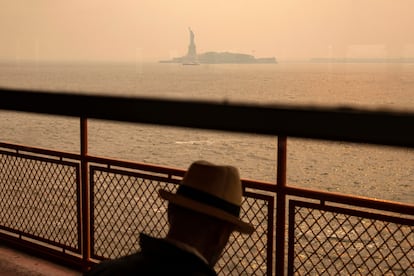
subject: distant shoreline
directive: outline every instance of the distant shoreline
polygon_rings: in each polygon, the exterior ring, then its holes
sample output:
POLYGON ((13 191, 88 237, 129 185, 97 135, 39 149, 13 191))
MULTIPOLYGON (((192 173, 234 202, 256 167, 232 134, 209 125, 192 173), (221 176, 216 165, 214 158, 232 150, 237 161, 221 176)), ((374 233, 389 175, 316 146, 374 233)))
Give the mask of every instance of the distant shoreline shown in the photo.
POLYGON ((309 61, 313 63, 414 63, 414 58, 313 58, 309 60, 309 61))
MULTIPOLYGON (((277 60, 273 57, 257 58, 252 55, 244 54, 240 53, 224 52, 205 52, 207 53, 198 54, 193 62, 201 64, 277 64, 277 60)), ((185 63, 188 59, 186 55, 181 57, 176 57, 170 60, 162 60, 158 62, 162 63, 185 63)))

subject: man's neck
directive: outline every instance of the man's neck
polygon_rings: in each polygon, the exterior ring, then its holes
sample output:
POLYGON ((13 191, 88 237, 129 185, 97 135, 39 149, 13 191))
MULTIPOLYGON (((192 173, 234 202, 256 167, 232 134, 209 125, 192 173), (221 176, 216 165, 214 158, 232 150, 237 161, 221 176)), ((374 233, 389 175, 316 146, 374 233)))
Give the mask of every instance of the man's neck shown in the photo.
POLYGON ((166 237, 165 240, 170 243, 183 250, 193 254, 200 258, 200 259, 208 265, 209 265, 209 262, 207 260, 201 253, 197 248, 184 242, 170 237, 166 237))

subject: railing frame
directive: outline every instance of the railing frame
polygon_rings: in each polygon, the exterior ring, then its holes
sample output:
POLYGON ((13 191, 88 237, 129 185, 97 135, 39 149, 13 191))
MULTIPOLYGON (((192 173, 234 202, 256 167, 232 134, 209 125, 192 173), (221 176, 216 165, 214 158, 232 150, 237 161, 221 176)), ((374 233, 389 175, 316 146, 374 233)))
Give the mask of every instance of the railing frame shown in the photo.
MULTIPOLYGON (((409 127, 414 124, 414 113, 362 111, 345 109, 311 109, 278 107, 224 106, 211 103, 189 102, 185 103, 170 101, 170 107, 168 101, 137 99, 132 101, 123 98, 101 97, 78 95, 59 95, 51 93, 3 90, 5 101, 0 102, 0 109, 74 116, 80 118, 80 155, 0 143, 0 147, 4 147, 24 149, 37 153, 57 155, 74 159, 79 159, 81 164, 81 193, 82 249, 81 262, 75 257, 63 253, 46 251, 39 246, 26 241, 20 241, 15 238, 10 238, 9 242, 19 246, 42 251, 47 255, 55 255, 73 264, 80 264, 83 270, 87 269, 91 264, 91 252, 89 191, 90 191, 88 175, 89 163, 105 159, 88 155, 88 143, 87 122, 88 118, 109 119, 123 121, 151 123, 159 123, 163 125, 171 125, 243 132, 253 132, 269 135, 278 135, 276 185, 269 186, 269 192, 276 192, 276 214, 275 265, 275 275, 284 275, 287 271, 285 258, 286 230, 286 204, 287 196, 297 196, 350 205, 406 214, 414 217, 414 205, 401 203, 306 189, 286 185, 287 136, 354 142, 407 147, 414 148, 414 135, 409 127), (290 115, 282 127, 268 128, 264 125, 253 127, 257 121, 261 123, 271 116, 275 116, 276 121, 280 122, 286 115, 290 115), (208 111, 203 116, 217 112, 213 117, 222 119, 231 116, 229 120, 211 122, 198 116, 190 120, 187 114, 208 111), (164 110, 177 112, 176 108, 184 108, 183 112, 174 115, 172 119, 167 116, 160 116, 153 110, 164 110), (338 125, 332 130, 324 130, 327 120, 324 116, 334 115, 328 120, 339 119, 338 125), (322 119, 323 123, 317 123, 315 129, 310 129, 305 125, 309 123, 308 116, 313 120, 322 119), (249 115, 253 116, 245 121, 234 117, 231 112, 235 112, 239 115, 245 113, 244 118, 249 115), (123 106, 127 108, 112 115, 106 110, 114 110, 123 106), (80 108, 74 111, 72 105, 66 102, 82 104, 80 108), (305 121, 298 126, 289 126, 293 121, 297 123, 301 119, 305 121), (92 103, 99 104, 95 109, 89 109, 92 103), (350 122, 355 122, 356 126, 347 126, 341 129, 350 122), (45 100, 50 99, 53 103, 44 104, 45 100), (235 121, 246 123, 247 126, 241 125, 235 121), (379 122, 385 118, 385 126, 379 122), (135 111, 140 109, 135 105, 140 105, 142 111, 135 111), (72 109, 65 108, 70 105, 72 109), (305 130, 300 130, 301 125, 305 130)), ((255 187, 254 182, 250 187, 255 187)))
POLYGON ((276 231, 277 235, 276 236, 276 275, 284 275, 285 265, 285 243, 286 211, 286 195, 285 191, 286 185, 286 176, 287 154, 287 137, 285 136, 278 137, 277 156, 277 182, 276 187, 278 188, 277 197, 277 206, 276 231))
POLYGON ((82 202, 81 206, 82 222, 82 248, 83 262, 86 263, 90 260, 91 252, 90 225, 90 216, 89 191, 90 191, 89 187, 88 158, 88 137, 87 118, 81 116, 80 121, 80 144, 81 166, 81 175, 82 183, 81 187, 82 202))

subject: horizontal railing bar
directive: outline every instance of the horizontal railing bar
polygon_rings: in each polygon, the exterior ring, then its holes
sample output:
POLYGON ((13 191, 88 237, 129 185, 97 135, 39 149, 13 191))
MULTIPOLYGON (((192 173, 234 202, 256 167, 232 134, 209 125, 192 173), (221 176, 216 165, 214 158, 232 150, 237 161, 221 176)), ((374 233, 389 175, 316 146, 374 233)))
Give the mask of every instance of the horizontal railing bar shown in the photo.
POLYGON ((237 104, 225 102, 189 101, 148 98, 133 98, 97 95, 58 93, 9 89, 0 89, 1 100, 0 109, 19 111, 110 120, 206 129, 306 138, 409 147, 414 148, 414 132, 411 130, 414 124, 414 112, 408 112, 385 110, 371 110, 344 108, 322 107, 304 107, 267 105, 237 104))
POLYGON ((83 263, 81 259, 77 256, 72 255, 55 249, 46 247, 29 241, 10 236, 6 234, 0 233, 0 243, 22 249, 25 252, 31 252, 36 255, 40 254, 44 257, 46 257, 51 260, 66 265, 71 268, 80 269, 84 268, 88 264, 83 263))
MULTIPOLYGON (((414 216, 414 204, 409 204, 385 200, 374 199, 367 197, 352 195, 353 196, 338 193, 328 192, 317 190, 313 190, 302 188, 289 186, 283 188, 286 194, 292 196, 296 196, 304 198, 313 199, 334 203, 346 204, 348 205, 362 207, 379 210, 392 212, 414 216)), ((279 193, 282 188, 275 186, 275 190, 279 193)))
MULTIPOLYGON (((39 242, 42 242, 60 249, 61 250, 65 249, 74 253, 80 253, 80 248, 73 247, 56 241, 33 234, 23 231, 14 229, 10 227, 2 226, 0 226, 0 230, 6 231, 10 233, 18 235, 21 237, 20 240, 24 240, 26 238, 32 239, 39 242)), ((6 235, 7 234, 1 233, 2 235, 6 235)))
POLYGON ((336 213, 346 214, 350 216, 353 216, 367 218, 375 220, 379 220, 384 221, 395 223, 410 225, 414 225, 414 219, 410 219, 401 217, 391 216, 380 213, 374 213, 360 210, 356 210, 352 209, 333 206, 322 205, 315 203, 302 201, 292 200, 288 203, 296 207, 296 206, 303 207, 311 209, 316 209, 329 212, 336 213))
MULTIPOLYGON (((184 176, 185 170, 176 168, 159 166, 154 164, 135 162, 128 161, 102 157, 92 156, 94 155, 87 155, 87 162, 97 163, 114 166, 133 169, 149 171, 153 171, 157 173, 163 173, 167 175, 172 175, 181 177, 184 176)), ((0 142, 0 148, 16 150, 22 152, 32 153, 51 156, 58 158, 63 158, 77 160, 81 159, 80 155, 74 153, 59 151, 36 147, 17 144, 12 143, 0 142)), ((18 154, 22 155, 21 153, 18 154)))
POLYGON ((261 180, 260 181, 256 180, 248 179, 244 178, 242 181, 242 183, 243 187, 248 188, 255 189, 263 191, 272 192, 276 192, 276 183, 269 182, 261 180))
POLYGON ((49 156, 41 155, 43 156, 25 154, 6 151, 0 149, 0 155, 5 155, 17 157, 25 159, 37 161, 47 163, 59 164, 60 165, 75 167, 79 165, 78 163, 74 162, 66 161, 55 158, 50 158, 53 157, 57 157, 55 156, 49 156))
POLYGON ((177 176, 181 177, 185 175, 186 170, 175 168, 169 167, 165 167, 152 164, 136 162, 107 158, 88 155, 86 160, 91 163, 95 163, 114 166, 131 169, 148 171, 165 174, 169 176, 174 175, 172 176, 177 176))
POLYGON ((81 155, 72 153, 53 150, 46 149, 37 147, 23 145, 10 143, 0 142, 0 148, 6 148, 20 151, 34 153, 43 155, 47 155, 55 157, 71 159, 78 160, 80 160, 80 156, 81 155))
POLYGON ((128 171, 120 169, 116 169, 104 167, 96 166, 89 166, 92 176, 94 171, 99 171, 108 173, 119 174, 140 178, 152 180, 157 181, 165 181, 169 180, 169 183, 172 183, 179 184, 179 181, 171 181, 171 179, 157 175, 155 175, 133 171, 128 171))

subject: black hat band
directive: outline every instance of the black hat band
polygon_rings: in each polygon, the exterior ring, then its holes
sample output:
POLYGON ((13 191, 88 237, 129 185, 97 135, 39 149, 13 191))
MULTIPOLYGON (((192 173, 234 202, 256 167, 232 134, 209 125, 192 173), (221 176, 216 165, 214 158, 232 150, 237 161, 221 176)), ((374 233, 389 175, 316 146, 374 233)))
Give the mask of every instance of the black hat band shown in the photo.
POLYGON ((222 210, 234 216, 238 217, 240 213, 240 206, 231 203, 220 198, 210 194, 193 188, 185 185, 180 185, 176 193, 177 195, 181 195, 192 199, 205 204, 222 210))

